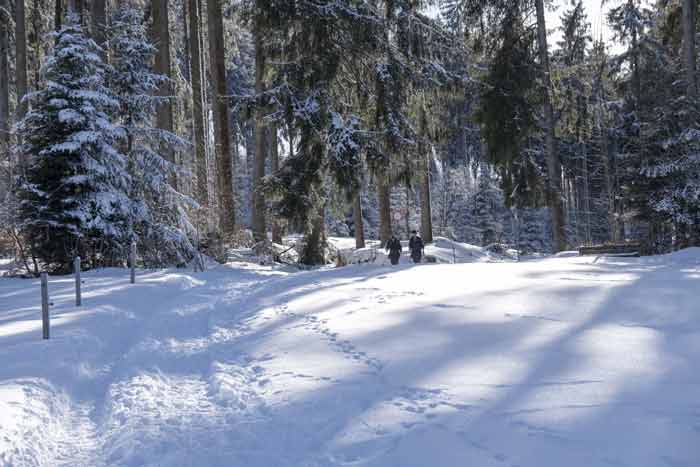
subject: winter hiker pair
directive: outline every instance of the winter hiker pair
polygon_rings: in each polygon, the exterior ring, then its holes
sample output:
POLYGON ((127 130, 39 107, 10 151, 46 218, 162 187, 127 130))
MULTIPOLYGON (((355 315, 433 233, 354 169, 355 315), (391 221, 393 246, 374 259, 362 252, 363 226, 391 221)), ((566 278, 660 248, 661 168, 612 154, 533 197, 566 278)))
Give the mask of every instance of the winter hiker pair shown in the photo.
MULTIPOLYGON (((423 239, 418 235, 416 231, 413 231, 409 243, 409 250, 414 263, 419 263, 422 258, 424 247, 423 239)), ((392 235, 391 239, 387 242, 386 249, 389 254, 389 257, 392 265, 397 265, 402 252, 402 246, 400 241, 396 236, 392 235)))

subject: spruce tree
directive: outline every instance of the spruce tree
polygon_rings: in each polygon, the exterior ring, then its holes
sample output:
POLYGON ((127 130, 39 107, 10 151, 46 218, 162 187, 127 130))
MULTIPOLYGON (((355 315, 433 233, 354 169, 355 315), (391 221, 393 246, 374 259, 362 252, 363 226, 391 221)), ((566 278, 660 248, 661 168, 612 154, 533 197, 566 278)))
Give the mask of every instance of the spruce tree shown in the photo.
POLYGON ((69 14, 66 23, 55 35, 55 46, 42 71, 47 87, 30 95, 31 109, 18 127, 23 144, 19 150, 27 163, 26 178, 19 189, 21 228, 32 254, 53 271, 67 271, 75 254, 87 257, 93 266, 118 263, 124 258, 128 241, 128 220, 131 203, 126 193, 131 182, 126 166, 126 159, 117 145, 125 133, 114 123, 111 115, 119 104, 105 85, 105 68, 98 46, 85 35, 76 16, 69 14))
POLYGON ((151 126, 159 101, 166 99, 155 94, 168 77, 153 71, 150 65, 157 50, 148 39, 146 30, 137 11, 129 7, 124 7, 115 13, 109 32, 109 41, 112 64, 109 75, 109 81, 119 105, 117 114, 126 138, 125 151, 128 158, 128 169, 132 183, 129 188, 129 194, 133 202, 129 217, 130 239, 137 242, 140 255, 148 266, 181 265, 191 260, 196 252, 192 240, 196 235, 187 210, 196 206, 193 200, 179 192, 171 183, 177 178, 178 167, 169 160, 170 154, 184 147, 185 143, 172 132, 151 126))

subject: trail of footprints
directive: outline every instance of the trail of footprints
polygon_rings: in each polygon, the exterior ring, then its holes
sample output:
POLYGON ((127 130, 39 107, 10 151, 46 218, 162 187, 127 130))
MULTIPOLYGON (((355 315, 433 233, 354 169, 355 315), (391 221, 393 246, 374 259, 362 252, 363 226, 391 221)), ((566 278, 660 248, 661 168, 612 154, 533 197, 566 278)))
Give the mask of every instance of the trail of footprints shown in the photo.
POLYGON ((382 362, 378 359, 369 355, 365 352, 360 350, 349 340, 339 338, 337 333, 333 332, 327 325, 327 320, 320 319, 316 316, 312 315, 304 315, 290 311, 286 304, 277 307, 276 310, 278 314, 303 320, 303 327, 319 334, 326 340, 333 349, 343 354, 348 358, 366 365, 370 369, 372 373, 377 374, 381 372, 383 368, 382 362))

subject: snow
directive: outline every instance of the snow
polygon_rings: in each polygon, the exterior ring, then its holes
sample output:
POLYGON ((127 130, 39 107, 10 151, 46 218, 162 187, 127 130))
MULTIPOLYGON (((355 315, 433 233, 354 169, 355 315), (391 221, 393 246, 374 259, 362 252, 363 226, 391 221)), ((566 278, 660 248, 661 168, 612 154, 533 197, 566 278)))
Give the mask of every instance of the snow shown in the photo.
POLYGON ((700 404, 700 319, 696 296, 700 282, 700 248, 652 258, 603 258, 566 256, 522 262, 492 262, 466 247, 458 255, 480 259, 472 263, 410 265, 403 257, 401 266, 360 265, 300 272, 244 263, 221 266, 197 274, 182 270, 139 271, 136 285, 130 285, 127 270, 111 269, 83 272, 83 307, 72 305, 72 277, 51 277, 52 340, 41 341, 38 280, 0 279, 0 466, 244 466, 248 467, 423 466, 679 466, 700 466, 700 404))
MULTIPOLYGON (((465 243, 458 242, 444 237, 436 237, 433 242, 425 246, 424 253, 427 260, 431 262, 448 264, 482 262, 494 262, 507 260, 502 256, 492 253, 481 247, 465 243)), ((330 237, 328 241, 346 260, 346 264, 355 264, 374 263, 380 265, 388 265, 390 262, 384 249, 380 248, 379 241, 366 241, 367 247, 362 249, 355 249, 355 242, 354 238, 330 237)), ((408 241, 404 240, 402 242, 404 259, 408 262, 408 241)))

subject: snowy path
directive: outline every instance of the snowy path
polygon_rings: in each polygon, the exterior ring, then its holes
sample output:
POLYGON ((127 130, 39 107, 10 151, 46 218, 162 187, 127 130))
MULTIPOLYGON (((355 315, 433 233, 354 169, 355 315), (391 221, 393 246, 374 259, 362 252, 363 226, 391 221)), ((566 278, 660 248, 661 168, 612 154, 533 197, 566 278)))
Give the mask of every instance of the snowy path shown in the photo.
POLYGON ((36 303, 37 281, 0 279, 0 466, 244 466, 248 467, 417 466, 700 466, 700 250, 663 257, 595 262, 590 258, 562 258, 522 263, 360 267, 293 273, 261 267, 223 267, 201 274, 171 271, 144 273, 132 287, 123 271, 109 270, 84 274, 84 307, 72 307, 71 278, 51 279, 53 340, 42 343, 36 303))

